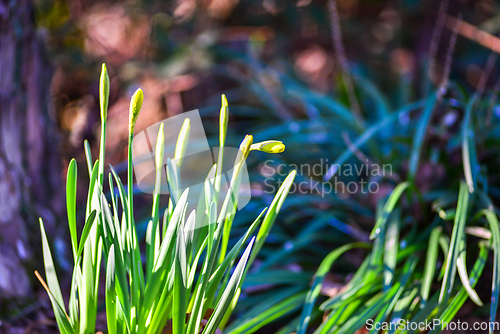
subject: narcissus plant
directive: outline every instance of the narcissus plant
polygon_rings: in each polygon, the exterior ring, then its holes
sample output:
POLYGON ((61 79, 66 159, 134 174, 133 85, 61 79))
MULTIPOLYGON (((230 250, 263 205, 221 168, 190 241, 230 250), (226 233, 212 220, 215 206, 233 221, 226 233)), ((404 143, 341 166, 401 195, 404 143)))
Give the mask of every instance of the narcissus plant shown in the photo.
MULTIPOLYGON (((108 177, 109 189, 118 189, 118 194, 112 191, 107 197, 104 192, 104 149, 109 90, 109 79, 106 67, 103 63, 100 82, 101 140, 99 159, 93 161, 87 141, 85 145, 88 173, 90 178, 83 230, 78 241, 76 211, 77 164, 74 159, 69 163, 66 190, 68 219, 74 265, 68 304, 63 299, 43 222, 40 218, 45 272, 45 280, 36 272, 51 301, 60 333, 94 333, 96 329, 96 317, 98 312, 101 258, 105 265, 105 303, 108 333, 217 333, 225 326, 238 300, 247 271, 256 257, 274 223, 295 176, 295 170, 290 173, 279 189, 269 207, 264 209, 234 245, 228 250, 228 242, 234 217, 232 206, 236 206, 242 167, 251 150, 259 150, 270 153, 278 153, 284 151, 284 145, 276 140, 254 144, 252 136, 245 136, 234 164, 230 187, 231 191, 226 194, 223 203, 217 203, 221 190, 219 181, 221 177, 228 119, 228 103, 223 95, 220 116, 219 158, 206 179, 198 208, 202 212, 187 212, 188 187, 178 198, 170 198, 168 208, 161 212, 159 202, 164 153, 164 129, 160 126, 155 153, 156 179, 151 216, 147 227, 145 255, 141 253, 134 219, 132 145, 134 129, 143 102, 143 92, 139 88, 132 97, 130 107, 127 188, 112 167, 108 177)), ((182 126, 175 150, 176 168, 181 168, 189 135, 190 125, 188 119, 182 126)), ((171 191, 179 182, 177 173, 166 173, 171 191)))

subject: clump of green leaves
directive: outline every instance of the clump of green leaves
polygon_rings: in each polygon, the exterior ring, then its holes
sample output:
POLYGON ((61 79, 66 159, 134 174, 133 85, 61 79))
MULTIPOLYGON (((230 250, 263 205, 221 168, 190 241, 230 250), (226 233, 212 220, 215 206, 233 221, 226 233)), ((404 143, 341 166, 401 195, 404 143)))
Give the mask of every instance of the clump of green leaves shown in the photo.
MULTIPOLYGON (((288 224, 295 228, 281 231, 276 236, 285 241, 283 246, 272 248, 251 280, 256 285, 272 282, 274 295, 262 303, 254 296, 254 303, 245 303, 246 308, 240 321, 228 327, 228 333, 233 334, 258 332, 260 328, 280 318, 273 326, 283 326, 275 333, 354 333, 367 329, 369 333, 417 333, 398 324, 450 323, 466 303, 475 303, 474 317, 497 325, 498 300, 500 293, 500 228, 498 222, 500 195, 497 179, 500 123, 496 114, 499 83, 488 90, 483 86, 470 93, 458 82, 446 77, 435 87, 426 78, 419 89, 412 90, 419 84, 403 85, 406 79, 403 73, 397 87, 392 87, 385 95, 364 71, 360 71, 353 76, 355 92, 365 123, 360 125, 355 116, 342 101, 349 101, 342 90, 338 97, 319 93, 297 81, 292 75, 280 72, 278 88, 266 95, 263 88, 254 96, 261 99, 262 105, 291 104, 291 97, 296 101, 295 108, 303 108, 305 116, 297 114, 286 117, 265 129, 265 134, 287 138, 287 152, 273 167, 299 165, 303 161, 324 161, 325 157, 335 157, 323 177, 324 182, 351 181, 337 172, 346 165, 357 167, 368 164, 369 171, 387 165, 392 167, 388 175, 381 173, 357 175, 357 181, 369 180, 392 190, 390 194, 360 192, 339 195, 334 191, 298 196, 287 202, 288 224), (355 248, 370 249, 361 265, 346 262, 344 254, 355 248), (393 324, 388 330, 369 323, 393 324), (286 272, 282 269, 292 265, 298 269, 286 272), (352 278, 346 278, 348 272, 353 272, 352 278), (410 96, 419 96, 417 100, 410 100, 410 96), (326 277, 333 270, 335 275, 326 277)), ((259 75, 277 70, 272 66, 248 62, 247 67, 253 81, 258 82, 259 75)), ((456 35, 451 37, 446 66, 448 73, 456 35)), ((316 181, 305 168, 297 177, 307 182, 316 181)), ((492 72, 486 64, 481 80, 484 84, 492 72)), ((439 333, 443 328, 436 325, 431 333, 439 333)), ((487 330, 493 333, 494 325, 487 330)))
POLYGON ((151 218, 147 227, 145 261, 143 265, 134 219, 132 159, 132 143, 134 128, 143 100, 143 93, 139 88, 132 97, 130 107, 127 192, 120 178, 112 167, 108 179, 110 189, 118 188, 118 194, 111 192, 109 198, 104 195, 104 154, 109 87, 109 78, 103 63, 100 83, 101 129, 101 142, 99 160, 93 161, 87 141, 85 147, 90 182, 85 213, 85 224, 79 240, 77 234, 76 203, 77 165, 74 159, 69 164, 67 178, 67 211, 74 265, 69 302, 67 308, 63 299, 43 223, 40 218, 46 281, 36 272, 37 276, 49 295, 60 333, 95 333, 101 261, 103 254, 105 265, 105 306, 109 333, 214 333, 225 326, 238 300, 246 273, 256 257, 271 229, 295 176, 295 171, 291 172, 276 194, 269 208, 264 209, 235 244, 228 250, 230 233, 236 207, 242 167, 251 150, 260 150, 270 153, 281 152, 284 148, 283 143, 275 141, 253 144, 253 136, 247 136, 241 144, 239 154, 234 164, 230 187, 221 206, 217 203, 221 192, 220 181, 223 162, 222 152, 226 141, 228 106, 225 96, 222 97, 219 159, 206 178, 197 211, 187 212, 188 188, 176 198, 178 178, 175 168, 180 168, 189 135, 189 122, 185 122, 180 132, 174 158, 181 163, 167 165, 167 176, 171 196, 168 208, 161 214, 159 201, 164 150, 164 128, 160 128, 155 152, 156 179, 151 218))

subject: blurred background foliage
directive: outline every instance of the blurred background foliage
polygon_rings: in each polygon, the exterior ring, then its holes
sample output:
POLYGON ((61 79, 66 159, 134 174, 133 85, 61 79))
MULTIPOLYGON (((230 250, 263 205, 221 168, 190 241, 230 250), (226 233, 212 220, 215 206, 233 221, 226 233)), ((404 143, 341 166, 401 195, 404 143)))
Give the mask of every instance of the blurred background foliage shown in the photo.
MULTIPOLYGON (((450 75, 450 85, 432 118, 415 181, 430 203, 441 189, 458 190, 458 182, 463 176, 459 137, 465 102, 481 85, 489 92, 483 103, 494 120, 488 136, 478 131, 478 157, 490 167, 488 177, 494 201, 500 200, 497 166, 499 132, 496 121, 498 111, 494 98, 499 67, 485 68, 500 31, 500 5, 492 0, 450 0, 443 15, 461 18, 471 26, 460 26, 457 42, 450 59, 451 19, 446 19, 441 35, 433 39, 439 17, 440 2, 424 0, 375 1, 336 0, 337 19, 325 0, 255 0, 91 1, 35 0, 35 19, 53 67, 53 77, 45 84, 50 85, 55 119, 61 132, 59 147, 65 167, 72 156, 84 163, 83 139, 88 139, 96 152, 99 133, 98 79, 102 61, 107 63, 111 81, 106 161, 119 169, 126 157, 128 100, 138 86, 144 90, 145 100, 136 128, 136 133, 165 118, 194 109, 200 110, 209 139, 216 143, 220 94, 227 94, 230 107, 229 145, 236 146, 246 133, 254 135, 256 141, 272 138, 282 140, 287 147, 284 153, 269 160, 264 154, 256 153, 248 160, 253 199, 235 224, 245 228, 262 205, 269 205, 273 189, 294 165, 299 167, 296 183, 305 182, 311 186, 306 191, 291 193, 254 269, 247 278, 236 317, 250 316, 264 305, 272 305, 309 288, 313 275, 324 257, 332 250, 350 241, 366 241, 374 223, 376 209, 398 183, 408 178, 409 157, 419 112, 395 113, 413 102, 422 101, 450 75), (372 126, 380 128, 361 149, 353 149, 348 161, 354 164, 391 164, 393 173, 388 177, 373 177, 380 186, 378 193, 323 193, 313 186, 321 181, 330 165, 372 126), (299 166, 322 165, 320 173, 299 166), (342 36, 331 33, 337 23, 342 36), (478 31, 487 32, 492 39, 482 38, 478 31), (356 108, 364 121, 356 119, 356 108), (345 78, 352 78, 353 88, 345 78)), ((344 286, 367 254, 367 250, 353 250, 338 260, 334 272, 327 275, 322 291, 324 296, 333 296, 344 286)), ((417 205, 407 207, 403 229, 430 223, 427 212, 417 205)), ((292 304, 279 320, 263 329, 263 333, 275 333, 299 314, 299 303, 292 304)), ((59 252, 59 263, 63 268, 70 252, 59 252)), ((144 229, 148 213, 146 208, 140 223, 144 229)), ((487 318, 487 310, 476 316, 487 318)), ((339 179, 346 184, 352 179, 339 179)))

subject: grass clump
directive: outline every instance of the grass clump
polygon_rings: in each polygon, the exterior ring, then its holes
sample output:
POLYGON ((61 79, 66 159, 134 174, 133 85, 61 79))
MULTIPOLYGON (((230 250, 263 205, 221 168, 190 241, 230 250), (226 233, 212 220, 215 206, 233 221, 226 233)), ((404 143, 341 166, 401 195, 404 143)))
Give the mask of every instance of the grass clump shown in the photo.
MULTIPOLYGON (((229 237, 237 203, 242 166, 251 150, 280 153, 285 146, 277 140, 254 144, 252 135, 245 136, 233 167, 230 189, 218 203, 222 193, 220 182, 223 162, 222 154, 226 139, 228 112, 227 101, 223 95, 220 117, 219 158, 206 178, 197 211, 187 212, 188 188, 176 197, 179 171, 175 168, 182 168, 182 164, 168 164, 167 175, 170 196, 168 208, 161 215, 159 201, 164 153, 164 126, 160 126, 155 153, 156 179, 152 212, 146 232, 146 248, 144 266, 134 219, 132 159, 132 144, 135 123, 141 108, 144 93, 139 89, 134 93, 130 105, 127 191, 113 167, 108 179, 110 190, 118 188, 118 195, 112 192, 108 198, 104 193, 104 166, 107 110, 109 90, 109 78, 104 64, 100 82, 101 136, 99 159, 93 162, 87 141, 85 147, 90 180, 85 215, 85 224, 79 240, 77 235, 76 204, 77 165, 74 159, 69 163, 66 190, 68 219, 74 265, 68 305, 63 299, 43 222, 40 218, 46 281, 36 272, 37 276, 46 290, 51 301, 60 333, 95 333, 96 318, 100 301, 98 297, 101 267, 105 268, 105 303, 108 333, 216 333, 226 325, 239 297, 243 280, 267 237, 293 181, 296 172, 291 172, 275 196, 269 208, 264 209, 235 244, 229 247, 229 237)), ((189 135, 189 122, 184 122, 176 145, 175 160, 182 162, 189 135)))
MULTIPOLYGON (((314 184, 372 181, 379 185, 381 191, 376 193, 314 190, 287 201, 288 224, 295 228, 282 231, 283 246, 274 248, 260 266, 261 277, 283 274, 277 268, 292 266, 299 269, 276 278, 276 298, 270 298, 262 316, 253 314, 251 305, 242 321, 229 327, 229 334, 254 333, 274 320, 274 326, 282 326, 277 333, 377 333, 418 333, 422 323, 441 324, 432 327, 431 333, 441 333, 445 323, 467 322, 471 332, 474 320, 481 319, 489 334, 498 331, 500 229, 498 222, 500 196, 497 180, 500 125, 497 106, 498 84, 488 89, 480 85, 469 92, 461 82, 450 77, 452 56, 458 33, 453 30, 446 53, 443 78, 435 83, 424 75, 423 82, 404 86, 404 76, 385 95, 364 71, 353 72, 354 93, 364 121, 362 125, 358 120, 346 90, 339 80, 334 83, 340 88, 338 96, 315 92, 285 71, 278 72, 273 99, 304 110, 304 115, 294 115, 291 128, 288 119, 266 128, 264 133, 287 139, 287 152, 269 167, 298 166, 304 161, 321 161, 326 157, 334 157, 322 175, 309 171, 298 173, 297 180, 314 184), (349 178, 339 172, 344 166, 374 168, 391 165, 391 173, 387 175, 365 173, 349 178), (464 315, 458 311, 472 308, 475 313, 464 315), (376 323, 393 325, 389 328, 370 326, 376 323), (361 258, 360 264, 350 260, 361 258)), ((249 62, 247 66, 255 79, 264 71, 249 62)), ((486 82, 492 70, 485 66, 480 82, 486 82)), ((264 106, 269 103, 264 94, 255 94, 264 106)), ((264 70, 274 71, 273 65, 263 65, 264 70)), ((424 64, 423 73, 429 72, 430 64, 424 64)))

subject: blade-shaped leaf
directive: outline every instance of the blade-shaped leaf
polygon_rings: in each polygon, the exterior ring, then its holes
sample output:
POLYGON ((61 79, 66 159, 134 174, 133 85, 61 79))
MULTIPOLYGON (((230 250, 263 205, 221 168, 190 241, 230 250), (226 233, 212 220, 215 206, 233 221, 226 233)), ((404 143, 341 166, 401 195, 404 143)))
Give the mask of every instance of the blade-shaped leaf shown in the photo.
POLYGON ((459 196, 457 206, 457 214, 455 218, 450 247, 448 253, 446 261, 446 267, 442 285, 439 300, 442 305, 446 305, 454 282, 457 267, 456 267, 460 249, 459 250, 460 243, 462 240, 465 227, 466 217, 468 206, 468 201, 469 197, 468 188, 466 184, 462 182, 460 186, 459 196))
POLYGON ((114 245, 111 245, 108 257, 106 272, 106 285, 105 289, 106 311, 107 323, 108 327, 107 329, 109 333, 117 333, 116 301, 115 278, 115 256, 114 245))
POLYGON ((381 214, 378 218, 372 231, 370 235, 370 239, 374 239, 380 232, 382 227, 388 220, 391 213, 394 209, 396 204, 404 191, 410 186, 410 182, 403 182, 396 187, 391 194, 388 199, 384 206, 383 210, 381 214))
POLYGON ((187 263, 185 249, 184 233, 178 233, 177 240, 175 263, 173 298, 172 321, 173 334, 185 334, 185 324, 187 305, 187 297, 186 295, 187 291, 186 287, 187 283, 187 263))
POLYGON ((54 297, 58 304, 64 309, 64 303, 58 280, 53 261, 50 249, 46 235, 43 222, 40 217, 39 221, 42 239, 42 245, 44 264, 46 274, 48 289, 54 297))
POLYGON ((367 245, 360 243, 354 243, 352 244, 345 245, 336 249, 327 255, 321 263, 315 275, 314 281, 311 288, 307 294, 300 318, 299 325, 297 329, 297 334, 305 334, 307 329, 312 311, 317 298, 320 293, 324 278, 329 271, 335 261, 345 252, 354 248, 361 247, 367 247, 367 245))
POLYGON ((47 292, 50 298, 57 324, 59 329, 62 334, 70 334, 75 333, 72 327, 68 316, 61 305, 59 303, 56 298, 52 293, 47 285, 43 279, 37 271, 35 271, 35 274, 47 292))
POLYGON ((440 234, 441 236, 442 227, 439 226, 434 228, 431 234, 428 245, 425 266, 422 282, 421 296, 422 300, 422 304, 425 305, 429 296, 429 292, 431 287, 432 281, 434 278, 435 271, 438 253, 439 242, 440 234))
POLYGON ((76 262, 77 254, 77 243, 76 214, 76 198, 77 176, 77 167, 76 160, 72 159, 68 167, 66 185, 66 200, 67 212, 69 228, 70 233, 73 256, 74 261, 76 262))
POLYGON ((209 334, 215 332, 223 318, 236 292, 240 285, 251 250, 255 240, 255 236, 250 242, 237 265, 222 295, 218 303, 203 332, 205 334, 209 334))

